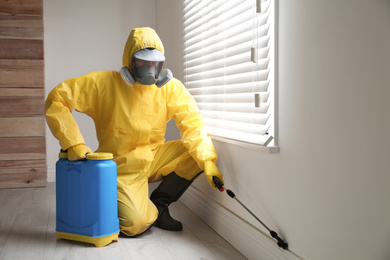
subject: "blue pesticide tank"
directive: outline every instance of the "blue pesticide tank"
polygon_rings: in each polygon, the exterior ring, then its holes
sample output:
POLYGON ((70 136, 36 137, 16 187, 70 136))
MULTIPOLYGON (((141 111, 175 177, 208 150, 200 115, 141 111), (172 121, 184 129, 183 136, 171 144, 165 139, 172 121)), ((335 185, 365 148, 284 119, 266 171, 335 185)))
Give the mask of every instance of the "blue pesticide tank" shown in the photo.
POLYGON ((87 159, 83 161, 68 161, 66 152, 61 152, 58 160, 56 164, 56 225, 57 239, 61 238, 95 244, 98 247, 104 246, 118 240, 119 230, 119 225, 117 203, 117 166, 111 153, 93 153, 87 154, 87 159))

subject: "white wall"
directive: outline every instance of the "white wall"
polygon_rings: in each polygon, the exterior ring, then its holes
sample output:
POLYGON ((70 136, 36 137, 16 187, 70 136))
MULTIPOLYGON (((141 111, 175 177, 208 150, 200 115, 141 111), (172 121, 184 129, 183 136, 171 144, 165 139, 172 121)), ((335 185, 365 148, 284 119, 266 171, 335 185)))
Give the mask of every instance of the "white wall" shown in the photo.
MULTIPOLYGON (((279 57, 279 141, 281 149, 280 154, 268 154, 215 141, 215 145, 219 155, 219 165, 225 177, 225 184, 234 191, 239 198, 273 229, 286 239, 291 250, 307 260, 390 259, 390 206, 388 202, 390 195, 390 162, 389 158, 390 136, 390 106, 388 100, 390 93, 390 0, 329 0, 325 1, 293 0, 280 0, 279 57)), ((124 42, 130 28, 143 25, 155 26, 167 49, 167 65, 180 80, 182 76, 180 50, 175 49, 181 47, 180 0, 158 1, 61 1, 45 0, 45 38, 46 86, 47 92, 64 79, 100 69, 120 69, 124 42)), ((201 192, 255 225, 260 226, 229 197, 210 188, 205 178, 201 177, 193 185, 201 192)), ((48 131, 48 166, 55 164, 59 146, 48 131)), ((81 127, 89 145, 93 146, 94 132, 88 125, 81 127)), ((253 248, 247 255, 255 255, 258 248, 253 248)), ((172 138, 178 136, 173 126, 172 138)))
MULTIPOLYGON (((163 42, 165 50, 166 60, 164 66, 168 68, 173 72, 173 76, 183 82, 184 77, 183 64, 183 52, 184 40, 182 36, 183 20, 182 16, 183 10, 182 0, 168 0, 160 1, 156 0, 156 29, 159 34, 159 36, 163 42)), ((179 131, 172 119, 167 126, 167 131, 165 137, 167 141, 172 140, 180 139, 179 131)))
MULTIPOLYGON (((390 259, 390 253, 390 187, 390 104, 388 100, 390 95, 390 1, 386 0, 329 0, 325 1, 293 0, 280 0, 279 49, 279 142, 281 150, 279 154, 268 154, 215 141, 215 145, 219 155, 219 165, 225 176, 225 184, 234 191, 239 198, 260 217, 287 240, 290 249, 303 258, 309 260, 390 259)), ((194 184, 197 189, 258 226, 245 212, 239 209, 234 201, 210 189, 204 178, 194 184)))
MULTIPOLYGON (((132 28, 146 26, 155 27, 155 0, 71 0, 67 1, 53 0, 44 0, 44 26, 45 32, 44 37, 45 59, 45 81, 46 95, 57 85, 68 78, 80 76, 93 71, 104 70, 119 70, 122 65, 122 56, 125 43, 132 28)), ((93 149, 98 148, 93 120, 82 114, 73 112, 87 145, 93 149)), ((46 129, 48 177, 48 181, 55 181, 54 165, 57 160, 60 147, 57 140, 53 137, 49 129, 46 129)))

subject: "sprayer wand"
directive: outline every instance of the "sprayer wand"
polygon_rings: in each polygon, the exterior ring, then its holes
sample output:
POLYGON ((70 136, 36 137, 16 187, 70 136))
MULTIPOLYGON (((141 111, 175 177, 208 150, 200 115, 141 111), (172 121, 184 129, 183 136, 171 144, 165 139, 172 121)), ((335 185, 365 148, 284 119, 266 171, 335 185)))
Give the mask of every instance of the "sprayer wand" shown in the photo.
MULTIPOLYGON (((251 211, 237 198, 233 191, 226 189, 226 193, 232 198, 234 199, 245 209, 264 227, 270 232, 271 237, 277 240, 277 245, 282 248, 286 250, 288 249, 288 244, 281 239, 276 232, 272 230, 266 225, 251 211)), ((218 177, 214 176, 213 175, 213 180, 217 188, 222 192, 225 190, 222 182, 218 177)))

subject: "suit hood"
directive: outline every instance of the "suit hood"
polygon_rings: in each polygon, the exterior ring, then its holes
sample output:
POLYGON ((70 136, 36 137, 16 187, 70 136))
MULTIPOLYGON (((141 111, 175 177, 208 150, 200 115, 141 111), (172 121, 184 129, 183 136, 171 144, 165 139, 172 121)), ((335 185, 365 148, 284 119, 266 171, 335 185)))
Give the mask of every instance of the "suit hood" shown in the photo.
POLYGON ((157 34, 154 29, 147 27, 141 28, 134 28, 131 32, 128 38, 124 49, 122 65, 126 67, 132 72, 131 60, 134 53, 142 49, 150 48, 159 49, 164 55, 164 48, 162 42, 157 34))

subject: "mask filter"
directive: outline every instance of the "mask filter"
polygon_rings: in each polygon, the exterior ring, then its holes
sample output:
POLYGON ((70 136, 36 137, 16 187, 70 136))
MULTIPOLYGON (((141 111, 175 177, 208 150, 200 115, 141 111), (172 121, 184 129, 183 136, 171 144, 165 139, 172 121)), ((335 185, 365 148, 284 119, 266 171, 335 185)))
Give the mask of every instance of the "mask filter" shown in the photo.
MULTIPOLYGON (((170 81, 173 77, 173 76, 172 72, 168 69, 163 69, 160 74, 160 76, 158 80, 153 84, 157 84, 155 85, 160 88, 162 87, 170 81)), ((124 81, 130 86, 133 86, 136 82, 136 80, 135 80, 127 67, 122 67, 120 71, 121 76, 124 81)))
POLYGON ((143 85, 151 85, 156 83, 158 79, 158 75, 157 68, 151 65, 144 65, 141 67, 136 69, 135 72, 137 80, 137 81, 143 85))

